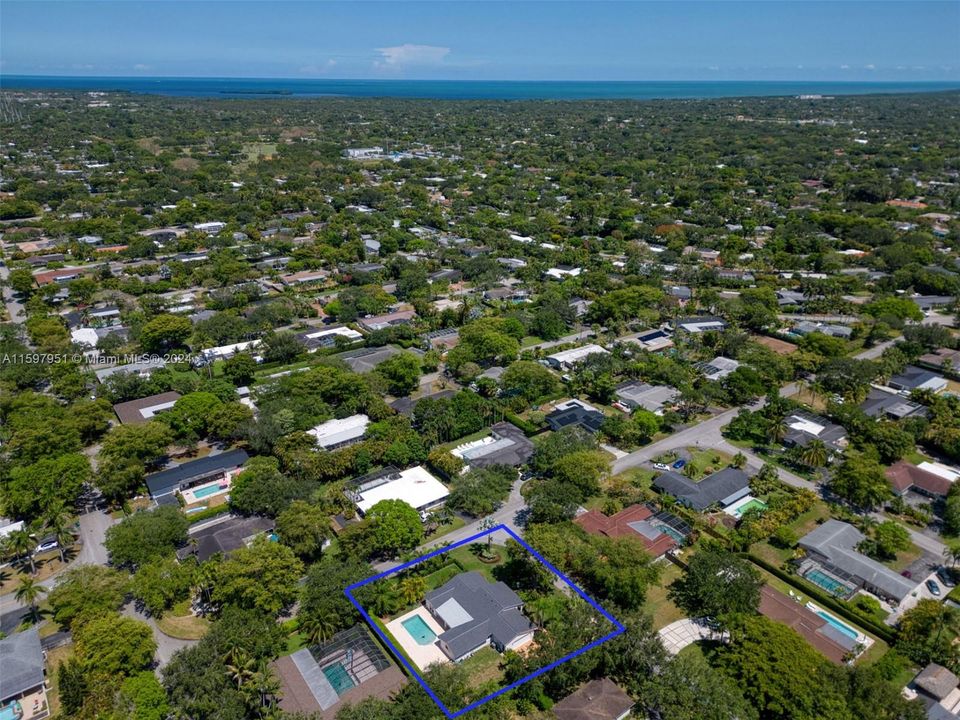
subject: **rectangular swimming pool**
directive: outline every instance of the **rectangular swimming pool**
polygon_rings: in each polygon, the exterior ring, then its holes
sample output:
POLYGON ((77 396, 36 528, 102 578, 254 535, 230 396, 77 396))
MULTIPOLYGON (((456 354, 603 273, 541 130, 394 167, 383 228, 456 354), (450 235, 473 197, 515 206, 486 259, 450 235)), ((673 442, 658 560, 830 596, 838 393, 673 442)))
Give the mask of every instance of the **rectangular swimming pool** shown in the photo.
POLYGON ((354 682, 345 668, 341 663, 337 662, 322 668, 322 672, 336 692, 338 696, 355 686, 354 682))
POLYGON ((191 489, 195 497, 200 499, 222 491, 219 484, 213 484, 197 489, 191 489))
POLYGON ((404 620, 401 624, 411 637, 420 645, 431 645, 436 639, 436 635, 419 614, 404 620))
POLYGON ((0 709, 0 720, 15 720, 18 716, 16 713, 16 702, 11 702, 11 703, 0 709))
POLYGON ((859 633, 845 624, 841 622, 825 611, 820 610, 815 613, 822 618, 833 627, 845 635, 855 640, 859 637, 859 633))
POLYGON ((743 516, 747 512, 751 510, 767 510, 767 504, 760 500, 754 498, 738 508, 735 513, 738 518, 743 516))
POLYGON ((804 577, 811 582, 839 597, 846 597, 852 592, 851 588, 835 580, 819 570, 813 569, 808 572, 804 577))

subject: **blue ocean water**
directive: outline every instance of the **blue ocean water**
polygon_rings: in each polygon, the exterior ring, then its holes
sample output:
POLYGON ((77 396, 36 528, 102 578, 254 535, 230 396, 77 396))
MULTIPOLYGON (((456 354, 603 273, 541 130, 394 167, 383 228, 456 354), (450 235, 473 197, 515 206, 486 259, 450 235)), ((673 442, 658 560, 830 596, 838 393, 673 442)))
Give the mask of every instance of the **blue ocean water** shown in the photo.
POLYGON ((1 75, 0 89, 55 89, 89 91, 116 91, 190 97, 381 97, 442 99, 567 100, 701 98, 768 96, 791 96, 807 94, 834 95, 928 92, 960 89, 960 82, 808 82, 778 81, 472 81, 285 79, 126 77, 74 77, 1 75))

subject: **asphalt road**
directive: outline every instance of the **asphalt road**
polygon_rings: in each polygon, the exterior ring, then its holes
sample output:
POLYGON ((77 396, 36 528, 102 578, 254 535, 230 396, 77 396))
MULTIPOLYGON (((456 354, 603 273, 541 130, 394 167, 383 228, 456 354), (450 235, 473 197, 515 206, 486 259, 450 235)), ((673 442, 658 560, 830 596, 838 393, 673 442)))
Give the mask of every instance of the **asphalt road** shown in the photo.
POLYGON ((7 283, 9 275, 9 270, 5 263, 0 266, 0 283, 2 283, 2 292, 3 300, 6 306, 9 317, 9 322, 24 323, 26 318, 23 306, 14 296, 13 292, 7 283))

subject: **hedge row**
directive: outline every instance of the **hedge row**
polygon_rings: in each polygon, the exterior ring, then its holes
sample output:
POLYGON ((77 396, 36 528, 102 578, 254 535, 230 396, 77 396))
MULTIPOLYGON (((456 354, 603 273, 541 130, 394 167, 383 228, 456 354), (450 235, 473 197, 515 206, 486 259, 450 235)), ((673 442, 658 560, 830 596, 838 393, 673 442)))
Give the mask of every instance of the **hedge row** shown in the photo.
POLYGON ((210 507, 204 510, 189 514, 187 517, 191 525, 217 516, 232 511, 228 503, 222 503, 221 505, 210 507))

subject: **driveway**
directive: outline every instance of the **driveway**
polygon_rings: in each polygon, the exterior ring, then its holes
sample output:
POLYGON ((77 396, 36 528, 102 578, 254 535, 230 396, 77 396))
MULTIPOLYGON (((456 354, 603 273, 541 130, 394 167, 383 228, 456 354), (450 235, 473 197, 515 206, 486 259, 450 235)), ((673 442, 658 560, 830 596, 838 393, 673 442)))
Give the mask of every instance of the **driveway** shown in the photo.
POLYGON ((153 619, 137 610, 134 603, 128 603, 121 611, 125 615, 145 623, 152 628, 154 640, 157 644, 156 657, 158 661, 158 668, 164 667, 178 650, 196 645, 198 641, 192 640, 180 640, 167 635, 160 631, 153 619))
POLYGON ((80 535, 83 543, 81 548, 71 565, 88 564, 106 565, 109 559, 107 551, 103 544, 107 529, 116 522, 110 515, 103 510, 97 509, 79 516, 80 535))
POLYGON ((719 632, 710 627, 703 618, 697 619, 684 618, 667 625, 658 632, 660 638, 669 654, 676 655, 684 648, 696 642, 708 640, 713 641, 727 642, 729 638, 728 634, 719 632))

